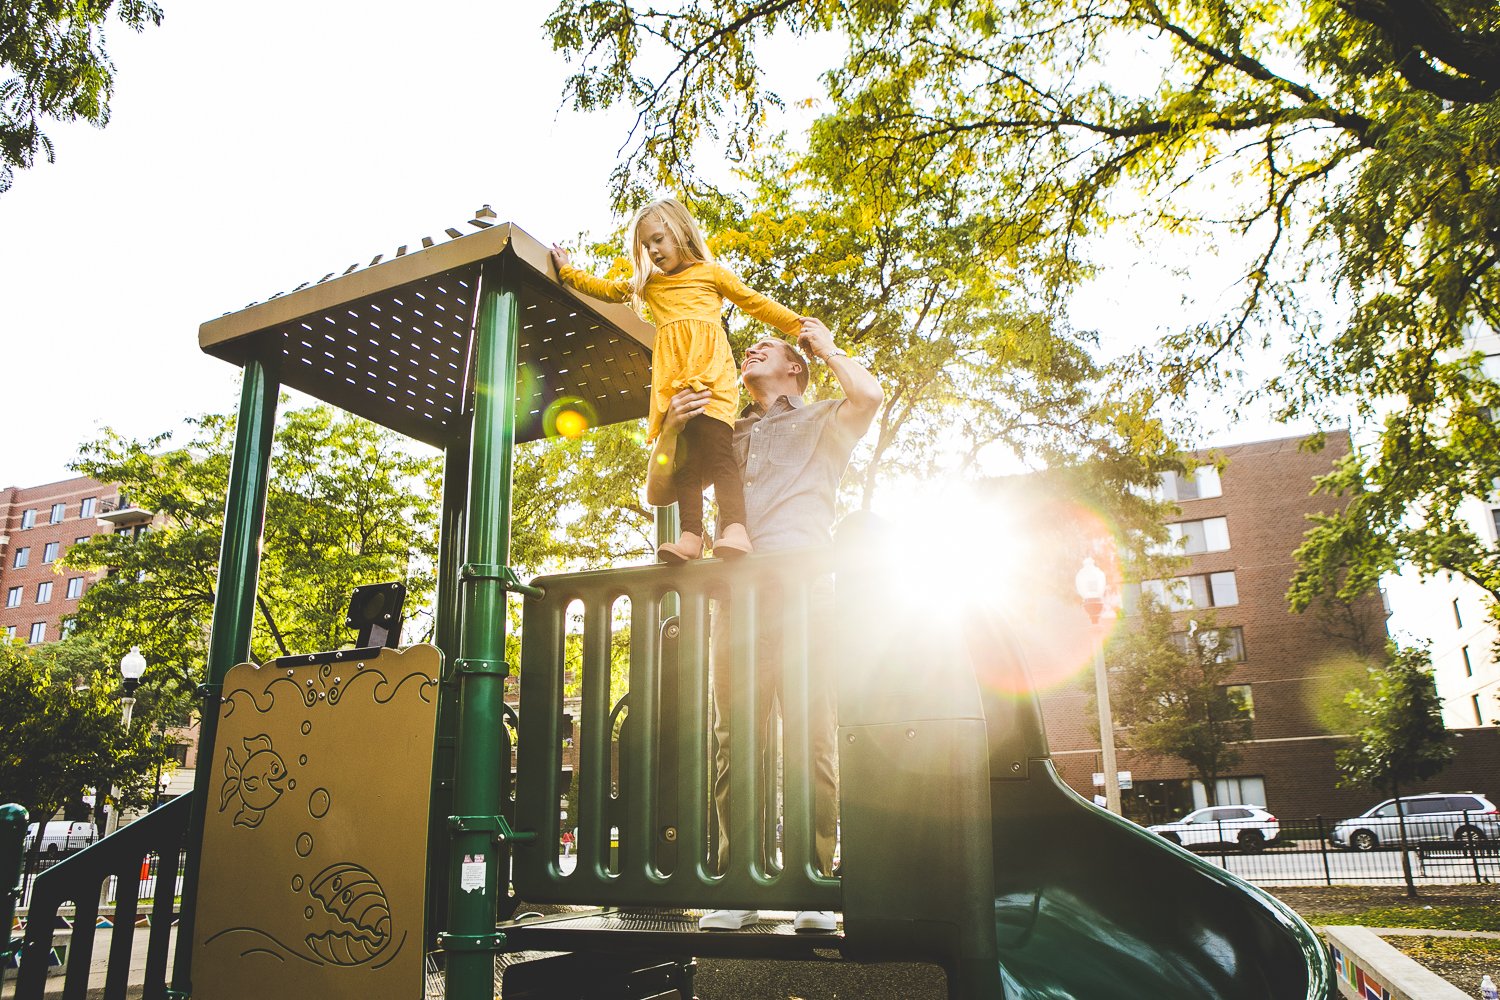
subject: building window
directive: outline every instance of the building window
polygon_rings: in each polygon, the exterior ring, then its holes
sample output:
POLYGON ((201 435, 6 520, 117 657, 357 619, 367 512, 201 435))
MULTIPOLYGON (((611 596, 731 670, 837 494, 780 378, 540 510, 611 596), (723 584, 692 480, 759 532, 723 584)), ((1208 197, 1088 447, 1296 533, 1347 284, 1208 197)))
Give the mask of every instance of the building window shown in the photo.
POLYGON ((12 608, 20 606, 22 598, 22 587, 16 586, 8 589, 6 597, 6 608, 12 608))
POLYGON ((1484 725, 1484 722, 1481 707, 1480 696, 1476 694, 1471 696, 1471 701, 1475 719, 1475 724, 1480 726, 1484 725))
POLYGON ((97 500, 95 497, 88 497, 81 500, 80 511, 80 518, 87 518, 94 517, 97 500))
POLYGON ((84 577, 74 577, 67 580, 66 599, 75 600, 80 597, 83 591, 84 577))
POLYGON ((1210 552, 1224 551, 1230 548, 1227 520, 1224 516, 1206 519, 1174 523, 1167 526, 1170 543, 1174 548, 1189 555, 1210 552))
POLYGON ((1243 632, 1243 628, 1239 626, 1218 628, 1212 632, 1204 631, 1193 633, 1186 631, 1172 633, 1171 639, 1175 647, 1185 655, 1190 654, 1194 637, 1202 649, 1214 651, 1219 662, 1242 662, 1246 660, 1243 632), (1216 637, 1212 640, 1208 640, 1211 635, 1216 637))
POLYGON ((36 515, 36 509, 27 509, 23 511, 20 528, 24 530, 32 529, 35 525, 36 515))
POLYGON ((49 523, 54 524, 60 523, 64 519, 66 506, 63 502, 52 505, 49 523))
POLYGON ((45 544, 42 562, 46 564, 54 562, 58 557, 60 546, 60 542, 53 541, 45 544))
POLYGON ((1473 676, 1472 664, 1468 645, 1461 647, 1461 653, 1466 676, 1473 676))
MULTIPOLYGON (((1238 604, 1237 586, 1234 571, 1212 574, 1200 574, 1167 579, 1142 581, 1138 586, 1138 593, 1151 595, 1160 604, 1173 612, 1199 608, 1231 606, 1238 604)), ((1134 593, 1127 593, 1125 597, 1127 612, 1134 612, 1134 593)))
POLYGON ((46 581, 38 584, 36 594, 36 604, 44 604, 50 602, 52 595, 52 589, 53 585, 51 581, 46 581))
MULTIPOLYGON (((1263 776, 1219 778, 1215 784, 1216 788, 1215 803, 1220 806, 1241 805, 1254 805, 1263 807, 1266 801, 1265 783, 1263 776)), ((1195 780, 1191 783, 1195 808, 1202 808, 1208 805, 1205 786, 1201 781, 1195 780)))
POLYGON ((29 547, 21 547, 16 550, 13 567, 17 569, 27 567, 29 560, 29 547))
POLYGON ((1459 599, 1455 598, 1452 602, 1452 611, 1456 627, 1461 628, 1464 626, 1459 604, 1459 599))
POLYGON ((76 617, 68 616, 70 617, 63 618, 60 624, 60 637, 65 639, 71 636, 76 629, 77 621, 76 617))
POLYGON ((1228 685, 1224 688, 1227 699, 1239 714, 1244 718, 1253 720, 1255 716, 1251 685, 1247 684, 1228 685))
POLYGON ((80 536, 75 538, 74 545, 80 545, 85 543, 89 541, 89 536, 80 536))
POLYGON ((1217 497, 1222 495, 1222 486, 1218 470, 1212 466, 1200 466, 1191 473, 1181 473, 1173 471, 1162 473, 1160 477, 1160 489, 1162 497, 1167 500, 1180 501, 1217 497))
POLYGON ((7 641, 15 641, 17 630, 15 625, 4 626, 4 634, 7 641))
POLYGON ((46 622, 35 622, 30 626, 29 643, 34 645, 39 644, 45 641, 46 622))

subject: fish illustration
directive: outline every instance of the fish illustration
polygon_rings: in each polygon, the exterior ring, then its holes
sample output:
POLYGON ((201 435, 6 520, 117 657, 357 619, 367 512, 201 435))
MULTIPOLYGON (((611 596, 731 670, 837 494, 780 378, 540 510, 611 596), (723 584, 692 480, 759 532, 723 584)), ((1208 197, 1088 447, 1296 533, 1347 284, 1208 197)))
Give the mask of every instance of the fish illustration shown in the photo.
POLYGON ((286 779, 287 771, 284 760, 273 750, 269 735, 262 734, 241 740, 246 755, 243 763, 237 761, 232 747, 227 747, 224 768, 224 782, 221 788, 220 812, 224 811, 235 797, 239 799, 240 807, 232 823, 252 828, 259 825, 267 809, 274 805, 285 790, 281 783, 286 779))

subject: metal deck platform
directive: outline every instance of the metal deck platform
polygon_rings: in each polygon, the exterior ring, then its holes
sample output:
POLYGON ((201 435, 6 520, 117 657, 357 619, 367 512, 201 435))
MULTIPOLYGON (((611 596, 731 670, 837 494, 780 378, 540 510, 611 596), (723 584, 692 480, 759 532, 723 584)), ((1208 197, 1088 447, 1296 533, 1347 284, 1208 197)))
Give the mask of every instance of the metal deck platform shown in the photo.
POLYGON ((503 924, 499 928, 512 946, 538 951, 625 953, 709 957, 826 960, 842 958, 843 932, 795 932, 790 917, 771 917, 737 931, 700 931, 697 925, 698 915, 676 911, 618 911, 610 910, 539 917, 503 924))

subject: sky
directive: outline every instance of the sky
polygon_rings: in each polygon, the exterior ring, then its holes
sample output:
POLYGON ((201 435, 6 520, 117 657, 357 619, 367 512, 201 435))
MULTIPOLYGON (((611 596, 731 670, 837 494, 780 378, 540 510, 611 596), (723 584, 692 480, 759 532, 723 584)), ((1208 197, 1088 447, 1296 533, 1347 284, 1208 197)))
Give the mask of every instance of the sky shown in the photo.
MULTIPOLYGON (((137 36, 112 22, 108 47, 117 69, 111 120, 104 130, 81 124, 48 126, 58 159, 19 173, 0 201, 0 380, 12 426, 0 430, 0 485, 30 486, 68 477, 67 462, 106 425, 132 438, 178 429, 185 416, 237 406, 236 368, 197 350, 198 324, 336 270, 463 224, 483 203, 545 243, 607 233, 613 225, 605 185, 632 119, 628 109, 586 115, 560 106, 568 67, 540 29, 551 3, 430 0, 418 9, 408 4, 266 0, 253 6, 164 1, 165 22, 137 36)), ((1100 326, 1107 350, 1121 350, 1173 321, 1171 278, 1141 250, 1122 247, 1117 268, 1077 303, 1076 322, 1100 326)), ((767 45, 767 60, 788 103, 817 93, 815 70, 828 62, 817 41, 767 45)), ((1286 433, 1262 418, 1239 414, 1239 425, 1224 425, 1222 415, 1206 417, 1204 435, 1240 441, 1286 433)))

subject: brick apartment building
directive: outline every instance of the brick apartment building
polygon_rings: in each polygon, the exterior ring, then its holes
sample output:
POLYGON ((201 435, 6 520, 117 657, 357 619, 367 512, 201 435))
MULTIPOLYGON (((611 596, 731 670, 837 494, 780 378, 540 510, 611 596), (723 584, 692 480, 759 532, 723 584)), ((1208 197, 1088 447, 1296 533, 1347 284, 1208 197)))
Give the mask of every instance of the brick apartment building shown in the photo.
MULTIPOLYGON (((1221 632, 1223 647, 1236 663, 1228 683, 1253 717, 1251 738, 1237 747, 1242 760, 1218 782, 1218 802, 1262 804, 1285 817, 1352 816, 1382 797, 1362 788, 1340 788, 1333 755, 1342 742, 1320 717, 1319 706, 1340 695, 1338 678, 1361 656, 1377 655, 1384 645, 1386 610, 1380 595, 1368 595, 1340 614, 1290 613, 1285 596, 1296 565, 1293 555, 1308 528, 1307 515, 1338 509, 1343 499, 1313 492, 1314 478, 1326 473, 1351 447, 1347 432, 1330 433, 1322 451, 1303 450, 1300 438, 1279 439, 1216 449, 1226 461, 1221 473, 1205 465, 1194 475, 1167 474, 1162 490, 1181 507, 1169 528, 1190 558, 1172 581, 1146 581, 1122 595, 1127 619, 1141 590, 1174 608, 1184 639, 1198 609, 1211 608, 1221 632)), ((1062 778, 1086 797, 1096 792, 1092 776, 1100 771, 1098 738, 1092 725, 1091 674, 1042 698, 1053 756, 1062 778)), ((1123 793, 1126 814, 1142 822, 1161 821, 1207 803, 1206 791, 1180 760, 1149 756, 1130 750, 1128 730, 1117 734, 1119 769, 1131 772, 1133 787, 1123 793)), ((1458 759, 1428 784, 1427 790, 1500 792, 1500 730, 1492 728, 1455 731, 1458 759)))
MULTIPOLYGON (((131 504, 114 485, 101 483, 87 476, 30 487, 0 488, 0 641, 17 641, 34 645, 61 640, 83 594, 99 575, 62 570, 57 562, 68 548, 101 533, 139 533, 148 530, 154 515, 131 504)), ((171 732, 179 769, 171 775, 166 795, 176 795, 191 788, 196 726, 189 730, 171 732)))
POLYGON ((100 533, 116 530, 114 522, 104 519, 116 517, 119 507, 118 490, 86 476, 32 487, 0 489, 0 598, 0 637, 36 644, 58 640, 77 607, 79 598, 92 581, 88 575, 71 571, 65 572, 56 564, 69 547, 100 533))

